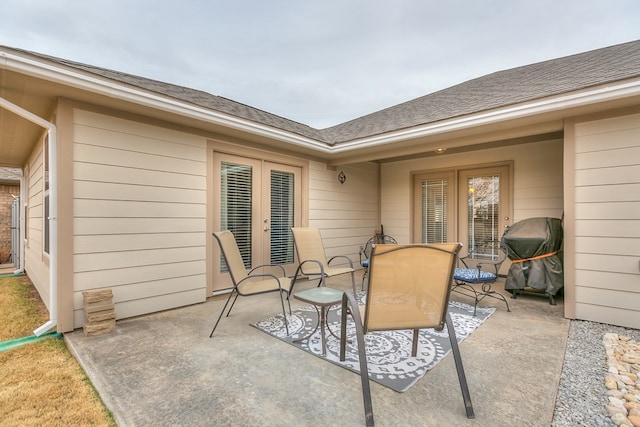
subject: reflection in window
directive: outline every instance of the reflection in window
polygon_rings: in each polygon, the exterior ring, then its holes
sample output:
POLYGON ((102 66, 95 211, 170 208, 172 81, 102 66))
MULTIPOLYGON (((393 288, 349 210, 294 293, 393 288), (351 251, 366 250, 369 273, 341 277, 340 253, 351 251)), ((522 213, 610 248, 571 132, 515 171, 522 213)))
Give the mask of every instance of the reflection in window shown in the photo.
MULTIPOLYGON (((475 251, 477 245, 488 240, 495 240, 499 239, 498 233, 499 223, 499 205, 500 201, 499 197, 500 181, 499 175, 484 175, 486 176, 469 177, 467 181, 468 189, 467 207, 468 211, 468 240, 467 244, 470 251, 475 251)), ((488 258, 493 258, 496 254, 488 253, 483 255, 488 258)))

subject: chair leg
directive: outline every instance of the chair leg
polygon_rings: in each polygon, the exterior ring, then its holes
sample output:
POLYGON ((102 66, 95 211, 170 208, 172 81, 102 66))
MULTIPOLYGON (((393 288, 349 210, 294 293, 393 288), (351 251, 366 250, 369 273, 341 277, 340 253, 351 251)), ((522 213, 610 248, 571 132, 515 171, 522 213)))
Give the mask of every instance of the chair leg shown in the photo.
POLYGON ((478 293, 472 285, 468 283, 456 280, 454 280, 454 284, 452 290, 452 291, 469 297, 474 298, 474 311, 473 316, 476 316, 477 309, 477 305, 479 301, 478 293), (466 291, 461 291, 458 287, 463 289, 466 291))
POLYGON ((236 291, 235 293, 235 297, 227 313, 226 317, 228 317, 229 316, 231 311, 234 306, 237 299, 239 295, 236 291))
POLYGON ((416 357, 419 338, 419 329, 415 329, 413 330, 412 349, 412 357, 416 357))
POLYGON ((364 268, 364 272, 362 277, 361 290, 362 291, 364 291, 364 287, 365 281, 367 277, 368 273, 368 267, 366 268, 364 268))
POLYGON ((355 274, 355 273, 356 272, 352 271, 351 272, 352 287, 354 295, 356 294, 355 274))
POLYGON ((475 418, 474 412, 464 370, 453 323, 449 313, 447 313, 446 319, 446 323, 451 346, 454 359, 463 397, 467 418, 471 419, 475 418))
POLYGON ((283 290, 282 292, 286 293, 287 294, 286 299, 288 304, 289 312, 290 316, 292 314, 291 305, 289 295, 291 295, 287 292, 283 290))
POLYGON ((345 292, 343 295, 342 304, 341 332, 340 341, 340 360, 345 361, 346 345, 346 334, 347 312, 351 312, 355 324, 360 368, 360 372, 363 396, 366 426, 374 426, 374 421, 368 372, 368 368, 366 354, 363 325, 361 320, 357 302, 354 295, 351 295, 345 292))
POLYGON ((291 281, 289 288, 287 292, 287 299, 290 305, 290 298, 293 293, 294 286, 297 282, 298 276, 301 271, 302 266, 298 264, 298 266, 292 280, 291 281))
POLYGON ((502 300, 505 304, 508 312, 510 312, 510 308, 508 302, 504 296, 500 293, 496 291, 492 290, 492 285, 496 282, 488 282, 482 284, 482 292, 483 296, 479 299, 481 300, 485 297, 487 296, 498 300, 502 300))
MULTIPOLYGON (((288 321, 287 319, 285 307, 283 297, 283 295, 281 295, 287 291, 280 290, 279 294, 280 296, 282 309, 283 311, 283 315, 287 337, 289 334, 288 321)), ((288 301, 289 303, 289 309, 291 313, 290 301, 288 301)))
MULTIPOLYGON (((235 291, 232 291, 226 301, 215 324, 210 334, 209 338, 211 338, 221 319, 225 310, 235 291)), ((236 297, 237 299, 237 294, 236 297)))

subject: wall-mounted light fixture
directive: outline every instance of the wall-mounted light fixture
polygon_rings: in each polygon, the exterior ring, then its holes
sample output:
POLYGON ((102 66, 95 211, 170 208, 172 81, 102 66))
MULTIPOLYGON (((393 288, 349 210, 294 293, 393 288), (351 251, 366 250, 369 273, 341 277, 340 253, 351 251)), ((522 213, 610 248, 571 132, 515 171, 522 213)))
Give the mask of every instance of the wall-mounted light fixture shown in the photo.
POLYGON ((343 171, 339 171, 341 172, 338 175, 338 181, 342 184, 344 184, 345 183, 347 178, 345 173, 343 171))

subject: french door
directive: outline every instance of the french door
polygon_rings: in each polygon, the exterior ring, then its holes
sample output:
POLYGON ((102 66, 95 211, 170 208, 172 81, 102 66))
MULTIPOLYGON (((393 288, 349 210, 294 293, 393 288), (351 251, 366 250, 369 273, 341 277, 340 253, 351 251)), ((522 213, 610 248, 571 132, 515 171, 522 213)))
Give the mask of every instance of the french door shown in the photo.
MULTIPOLYGON (((455 241, 463 242, 464 247, 461 254, 465 254, 483 240, 499 240, 510 222, 512 206, 511 197, 511 183, 510 166, 483 167, 474 169, 452 170, 414 175, 414 228, 413 242, 436 243, 455 241)), ((498 254, 484 254, 492 258, 498 254)))
MULTIPOLYGON (((493 167, 459 171, 459 235, 467 250, 462 253, 473 250, 482 242, 488 240, 500 240, 511 219, 511 187, 510 168, 506 166, 493 167)), ((499 255, 497 246, 489 249, 493 253, 477 253, 477 258, 497 260, 499 255)), ((509 263, 503 263, 501 273, 505 275, 509 263)))
MULTIPOLYGON (((234 234, 246 268, 250 269, 259 265, 270 264, 282 265, 287 275, 294 274, 294 249, 291 227, 301 225, 301 202, 302 198, 301 185, 301 167, 294 166, 257 159, 221 153, 214 153, 214 197, 217 202, 214 214, 214 230, 230 230, 234 234)), ((217 247, 214 250, 213 291, 225 289, 231 286, 226 267, 217 247)))
POLYGON ((455 184, 455 174, 452 170, 444 172, 414 175, 414 232, 413 241, 421 243, 440 243, 456 241, 455 200, 456 189, 455 184))

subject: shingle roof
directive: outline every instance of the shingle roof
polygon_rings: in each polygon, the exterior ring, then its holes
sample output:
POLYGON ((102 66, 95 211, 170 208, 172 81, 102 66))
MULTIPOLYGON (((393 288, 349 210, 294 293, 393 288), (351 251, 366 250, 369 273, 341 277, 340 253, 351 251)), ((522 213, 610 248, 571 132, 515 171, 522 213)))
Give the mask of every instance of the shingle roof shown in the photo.
POLYGON ((0 184, 19 184, 22 173, 22 169, 4 167, 0 167, 0 184))
POLYGON ((621 80, 640 77, 640 40, 493 73, 356 119, 324 130, 326 139, 335 142, 343 142, 471 114, 579 90, 621 80))
POLYGON ((319 141, 323 140, 320 130, 311 127, 267 112, 226 98, 210 94, 206 92, 142 77, 121 72, 59 58, 34 52, 15 49, 50 61, 112 80, 173 98, 219 112, 246 119, 258 123, 295 133, 319 141))
POLYGON ((497 72, 462 83, 364 116, 326 129, 318 129, 221 97, 197 90, 115 71, 31 52, 27 53, 67 66, 213 110, 300 135, 331 145, 480 112, 623 80, 640 77, 640 40, 497 72))

